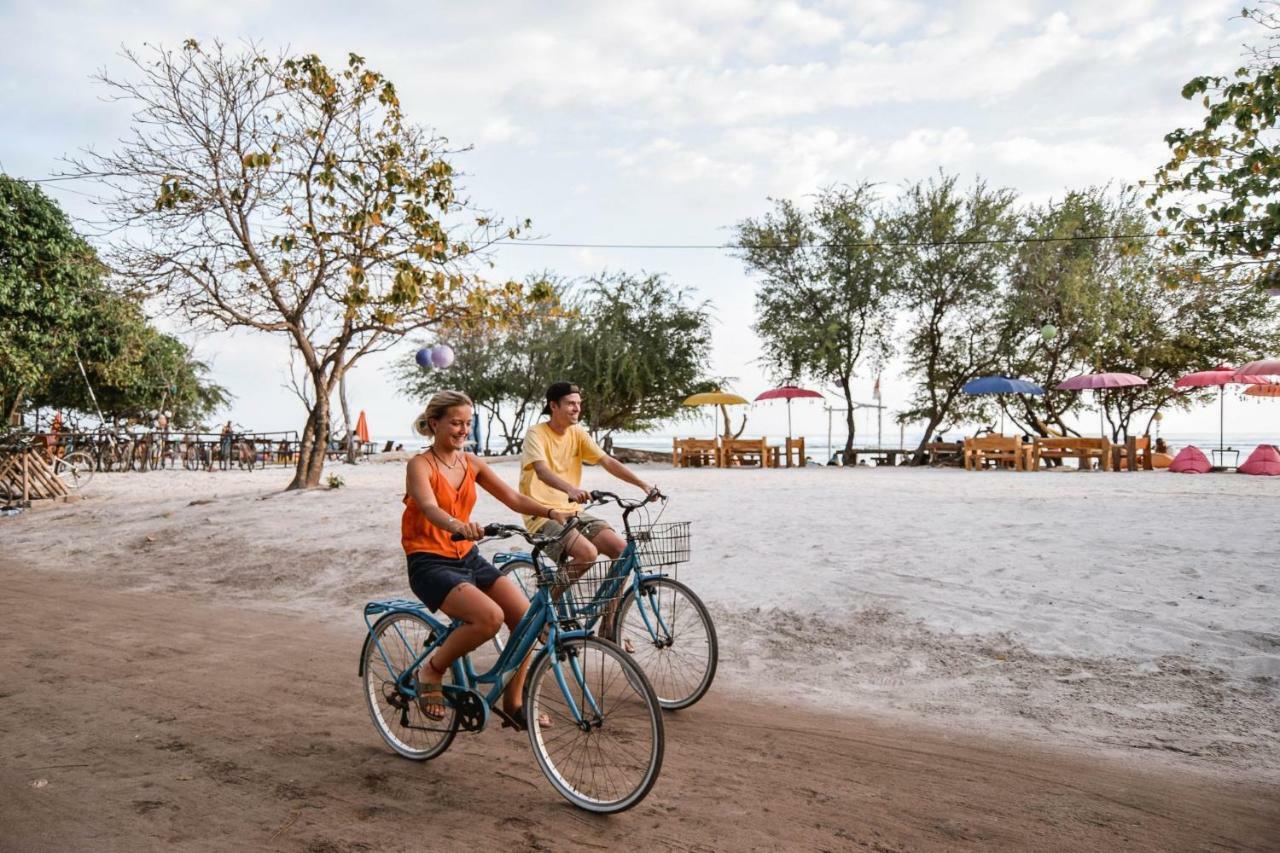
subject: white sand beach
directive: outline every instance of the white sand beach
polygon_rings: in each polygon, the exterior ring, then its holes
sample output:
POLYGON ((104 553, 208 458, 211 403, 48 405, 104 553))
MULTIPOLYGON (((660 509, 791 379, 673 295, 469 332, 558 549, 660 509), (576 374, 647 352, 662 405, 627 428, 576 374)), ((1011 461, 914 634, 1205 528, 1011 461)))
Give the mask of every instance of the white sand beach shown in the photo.
MULTIPOLYGON (((1273 480, 1234 475, 961 472, 905 469, 675 470, 654 464, 643 473, 672 495, 665 519, 693 521, 694 557, 679 573, 712 607, 721 639, 720 691, 743 690, 791 706, 916 719, 949 729, 1014 736, 1045 744, 1145 754, 1272 781, 1280 780, 1280 591, 1272 517, 1279 493, 1273 480)), ((0 522, 5 557, 46 572, 73 573, 112 589, 140 589, 296 613, 361 630, 359 608, 366 599, 409 594, 398 540, 402 463, 332 466, 347 484, 339 490, 283 493, 285 471, 98 475, 82 503, 50 508, 0 522)), ((476 520, 510 520, 510 513, 482 494, 476 520)), ((587 486, 610 487, 607 474, 591 471, 587 486)), ((497 468, 514 482, 516 468, 508 461, 497 468)))

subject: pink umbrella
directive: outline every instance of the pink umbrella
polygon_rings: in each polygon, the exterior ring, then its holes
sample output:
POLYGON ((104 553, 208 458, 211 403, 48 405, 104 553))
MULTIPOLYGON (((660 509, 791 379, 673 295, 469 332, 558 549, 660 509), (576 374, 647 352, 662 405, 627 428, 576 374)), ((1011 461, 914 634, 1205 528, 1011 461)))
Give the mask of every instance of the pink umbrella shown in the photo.
POLYGON ((1268 383, 1268 379, 1261 375, 1244 375, 1244 367, 1237 370, 1224 366, 1219 366, 1211 370, 1195 372, 1184 376, 1175 381, 1174 386, 1181 388, 1204 387, 1218 387, 1220 391, 1220 442, 1219 453, 1224 452, 1225 403, 1225 385, 1230 384, 1268 383))
POLYGON ((763 392, 756 397, 754 401, 760 401, 776 399, 783 399, 787 402, 788 424, 788 438, 791 438, 791 400, 799 398, 815 398, 822 399, 822 394, 816 391, 788 385, 763 392))
MULTIPOLYGON (((1106 389, 1144 386, 1148 384, 1146 380, 1138 376, 1132 374, 1112 372, 1102 372, 1090 374, 1084 374, 1069 378, 1055 387, 1059 390, 1092 390, 1097 391, 1106 389)), ((1105 433, 1105 427, 1103 423, 1103 410, 1100 405, 1099 409, 1100 425, 1100 432, 1105 433)))
POLYGON ((1241 375, 1250 375, 1254 376, 1263 375, 1280 375, 1280 359, 1265 359, 1248 363, 1239 367, 1236 372, 1241 375))

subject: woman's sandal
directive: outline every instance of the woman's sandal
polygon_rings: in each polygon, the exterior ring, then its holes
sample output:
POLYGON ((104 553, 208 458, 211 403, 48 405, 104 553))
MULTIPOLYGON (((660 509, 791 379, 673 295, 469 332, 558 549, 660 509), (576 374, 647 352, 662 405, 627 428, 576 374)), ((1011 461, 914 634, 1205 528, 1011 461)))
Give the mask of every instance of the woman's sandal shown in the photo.
MULTIPOLYGON (((528 727, 528 723, 525 713, 525 708, 522 706, 513 713, 500 712, 499 715, 502 719, 502 728, 512 728, 518 731, 527 731, 528 727)), ((540 715, 539 725, 541 729, 552 728, 552 723, 548 715, 544 714, 540 715)))
MULTIPOLYGON (((439 721, 444 719, 447 714, 447 705, 442 700, 444 696, 442 682, 425 681, 420 678, 416 678, 417 704, 422 714, 432 721, 439 721), (430 697, 440 697, 435 699, 430 697)), ((430 667, 432 671, 443 678, 444 673, 437 669, 431 659, 427 659, 424 664, 430 667)))

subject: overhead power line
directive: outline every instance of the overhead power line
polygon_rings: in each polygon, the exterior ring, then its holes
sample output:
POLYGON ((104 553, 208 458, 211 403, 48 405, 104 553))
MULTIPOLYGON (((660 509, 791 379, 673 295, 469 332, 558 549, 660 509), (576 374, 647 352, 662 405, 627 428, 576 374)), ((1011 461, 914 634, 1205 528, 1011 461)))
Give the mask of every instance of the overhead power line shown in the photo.
POLYGON ((636 243, 589 243, 553 242, 534 240, 497 240, 494 245, 553 248, 676 250, 715 250, 829 248, 899 248, 1038 243, 1079 242, 1092 242, 1116 240, 1139 240, 1162 239, 1160 234, 1099 234, 1055 237, 1034 237, 988 238, 929 241, 842 241, 775 244, 729 243, 712 244, 636 243))

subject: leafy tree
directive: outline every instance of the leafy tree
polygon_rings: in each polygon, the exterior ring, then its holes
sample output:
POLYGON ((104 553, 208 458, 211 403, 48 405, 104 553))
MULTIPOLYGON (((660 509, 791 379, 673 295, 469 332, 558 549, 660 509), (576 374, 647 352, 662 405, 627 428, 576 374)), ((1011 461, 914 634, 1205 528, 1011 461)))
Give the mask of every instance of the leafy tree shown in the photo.
MULTIPOLYGON (((497 421, 503 441, 500 454, 518 452, 529 423, 541 409, 544 392, 552 377, 567 373, 578 314, 565 284, 549 274, 528 278, 527 287, 550 294, 532 309, 517 316, 498 329, 480 329, 463 326, 442 329, 440 339, 451 344, 457 359, 446 372, 419 369, 410 352, 392 368, 402 392, 424 403, 435 392, 449 386, 466 392, 486 416, 486 452, 492 451, 493 423, 497 421)), ((414 349, 437 342, 423 339, 416 341, 414 349)))
POLYGON ((686 396, 715 387, 715 381, 708 376, 711 345, 710 317, 706 303, 691 303, 688 292, 671 286, 661 275, 605 274, 588 280, 581 294, 580 321, 572 323, 569 344, 570 360, 562 377, 578 383, 584 392, 584 420, 595 436, 606 436, 619 431, 643 431, 687 412, 680 404, 686 396))
POLYGON ((352 53, 343 69, 330 69, 316 55, 270 56, 253 46, 235 55, 216 42, 207 49, 189 39, 179 51, 125 52, 136 80, 101 78, 115 98, 135 105, 131 132, 116 151, 77 164, 82 174, 103 176, 113 193, 106 210, 123 234, 114 263, 196 323, 226 328, 244 327, 286 336, 304 366, 311 389, 292 489, 318 485, 330 422, 330 399, 345 373, 365 355, 394 345, 404 334, 467 316, 478 322, 524 305, 520 286, 488 287, 469 270, 473 256, 493 240, 517 233, 482 214, 466 215, 445 142, 405 120, 393 84, 352 53))
POLYGON ((991 321, 999 310, 1000 294, 1013 253, 1009 240, 1017 234, 1018 221, 1013 209, 1015 194, 1009 190, 992 190, 979 180, 967 193, 957 189, 957 178, 945 175, 907 187, 894 214, 885 223, 885 234, 900 248, 896 255, 898 278, 896 292, 910 319, 904 346, 907 373, 916 379, 914 393, 899 420, 924 420, 926 424, 915 459, 922 462, 924 446, 941 426, 972 419, 984 411, 984 399, 961 394, 961 389, 970 379, 994 371, 998 364, 999 325, 991 321))
MULTIPOLYGON (((1155 174, 1154 190, 1147 203, 1169 237, 1169 252, 1186 262, 1190 270, 1174 273, 1171 282, 1185 276, 1193 281, 1261 283, 1270 288, 1280 287, 1280 271, 1276 266, 1276 249, 1280 231, 1280 165, 1277 117, 1280 112, 1280 66, 1272 49, 1254 51, 1252 62, 1229 75, 1195 77, 1181 89, 1184 99, 1200 98, 1206 114, 1201 126, 1176 129, 1164 137, 1173 155, 1155 174)), ((1261 8, 1243 10, 1243 16, 1254 20, 1273 32, 1280 28, 1275 3, 1261 8)))
POLYGON ((0 406, 8 421, 12 421, 30 395, 49 381, 51 374, 74 362, 75 335, 69 332, 81 326, 87 316, 84 295, 99 289, 103 268, 92 248, 75 233, 62 210, 37 187, 0 174, 0 406))
POLYGON ((756 296, 757 321, 754 327, 763 342, 767 370, 779 382, 799 382, 806 378, 839 386, 846 404, 847 453, 854 447, 855 407, 851 385, 856 369, 866 361, 878 369, 891 355, 893 273, 890 254, 873 244, 881 231, 876 221, 876 197, 870 184, 821 189, 808 213, 789 200, 775 201, 775 210, 755 220, 747 219, 737 225, 737 237, 747 269, 764 278, 756 296))

